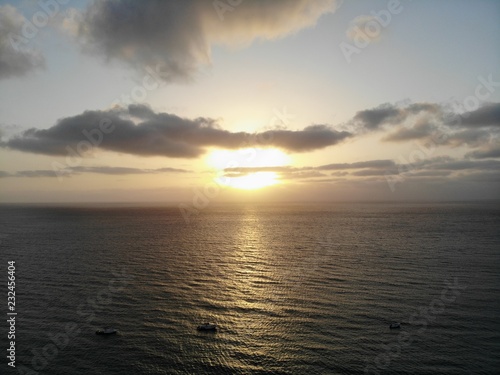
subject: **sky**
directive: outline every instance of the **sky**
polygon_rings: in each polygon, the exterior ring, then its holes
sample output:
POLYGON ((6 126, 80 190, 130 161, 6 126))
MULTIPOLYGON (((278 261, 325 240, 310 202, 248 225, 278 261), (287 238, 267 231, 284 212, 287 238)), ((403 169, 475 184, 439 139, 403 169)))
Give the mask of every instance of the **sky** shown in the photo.
POLYGON ((0 203, 84 202, 175 202, 191 213, 217 201, 299 202, 304 201, 372 201, 430 200, 434 201, 500 199, 500 2, 495 0, 394 0, 384 1, 286 0, 199 0, 131 1, 24 0, 0 2, 0 203))

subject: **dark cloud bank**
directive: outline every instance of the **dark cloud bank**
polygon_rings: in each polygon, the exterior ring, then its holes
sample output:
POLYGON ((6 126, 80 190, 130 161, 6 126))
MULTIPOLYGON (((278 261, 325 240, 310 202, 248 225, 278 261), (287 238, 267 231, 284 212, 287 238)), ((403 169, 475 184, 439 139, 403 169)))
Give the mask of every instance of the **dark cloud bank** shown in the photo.
MULTIPOLYGON (((368 133, 383 133, 382 142, 417 142, 425 145, 430 152, 417 160, 406 161, 382 160, 373 160, 351 163, 336 163, 313 167, 302 167, 230 168, 225 171, 228 176, 235 177, 258 171, 269 171, 278 172, 282 178, 307 181, 338 181, 350 177, 367 179, 374 178, 386 178, 391 175, 404 175, 408 178, 422 178, 460 176, 479 176, 489 181, 496 181, 494 176, 498 175, 500 161, 490 159, 500 158, 500 103, 490 103, 470 112, 459 114, 447 111, 442 105, 427 103, 415 103, 403 107, 386 104, 373 109, 360 111, 342 127, 350 130, 338 131, 328 125, 310 125, 301 130, 273 129, 254 134, 223 130, 214 119, 206 118, 186 119, 172 114, 156 112, 146 105, 135 105, 103 111, 87 111, 79 115, 61 119, 49 129, 31 129, 0 142, 1 147, 26 152, 67 157, 71 150, 80 150, 83 141, 87 146, 82 151, 98 149, 141 156, 162 156, 172 158, 198 158, 211 147, 227 149, 278 147, 289 153, 313 151, 336 145, 348 139, 354 139, 368 133), (453 147, 464 146, 470 149, 463 161, 431 154, 438 147, 453 147)), ((138 170, 131 168, 96 167, 92 168, 79 167, 66 169, 68 175, 83 173, 121 174, 160 173, 160 170, 138 170)), ((45 177, 50 171, 22 171, 15 174, 2 173, 1 177, 45 177)), ((166 170, 162 172, 182 172, 183 170, 166 170)))
POLYGON ((255 134, 243 132, 231 132, 220 128, 215 120, 207 118, 185 119, 169 113, 156 113, 145 105, 131 105, 126 109, 117 109, 105 111, 88 111, 76 116, 64 118, 48 129, 31 129, 0 143, 0 146, 15 150, 40 154, 65 156, 75 150, 89 150, 89 145, 104 150, 143 156, 162 156, 174 158, 195 158, 205 153, 208 147, 216 147, 228 149, 235 149, 251 146, 277 147, 290 152, 304 152, 324 148, 336 144, 353 135, 346 131, 337 131, 326 125, 312 125, 300 130, 287 130, 283 129, 269 130, 255 134), (84 141, 86 146, 81 146, 84 141))
POLYGON ((299 130, 273 129, 254 134, 243 132, 232 132, 221 128, 215 120, 208 118, 185 119, 173 114, 155 112, 148 106, 136 104, 104 111, 86 111, 82 114, 61 119, 49 129, 31 129, 1 142, 0 146, 20 151, 50 155, 68 155, 68 148, 75 149, 83 141, 104 150, 143 156, 162 156, 174 158, 195 158, 205 153, 208 147, 235 149, 246 147, 277 147, 289 152, 307 152, 335 145, 349 138, 371 132, 384 131, 383 142, 432 141, 438 146, 455 146, 465 145, 476 149, 467 155, 471 158, 497 157, 499 152, 500 103, 488 104, 473 111, 461 114, 446 112, 444 108, 436 104, 416 103, 403 108, 391 105, 384 105, 377 108, 358 112, 346 125, 351 131, 339 131, 326 124, 314 124, 299 130))

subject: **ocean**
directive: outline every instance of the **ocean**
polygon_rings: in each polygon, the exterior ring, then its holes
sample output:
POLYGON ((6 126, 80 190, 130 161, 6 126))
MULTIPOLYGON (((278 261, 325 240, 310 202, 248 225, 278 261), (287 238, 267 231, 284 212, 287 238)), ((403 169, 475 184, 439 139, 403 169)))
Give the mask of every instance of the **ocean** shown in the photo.
POLYGON ((98 374, 500 374, 500 203, 496 202, 467 203, 386 203, 222 204, 206 207, 187 224, 177 207, 101 205, 74 206, 4 205, 0 207, 0 255, 4 284, 3 320, 0 341, 3 352, 9 354, 10 341, 15 341, 15 369, 6 355, 0 365, 0 374, 46 374, 55 375, 98 374), (15 261, 15 340, 8 340, 9 327, 6 283, 9 261, 15 261), (198 332, 196 326, 207 321, 218 324, 218 332, 198 332), (118 330, 118 335, 95 335, 96 330, 109 325, 118 330), (389 329, 391 322, 401 322, 401 329, 389 329))

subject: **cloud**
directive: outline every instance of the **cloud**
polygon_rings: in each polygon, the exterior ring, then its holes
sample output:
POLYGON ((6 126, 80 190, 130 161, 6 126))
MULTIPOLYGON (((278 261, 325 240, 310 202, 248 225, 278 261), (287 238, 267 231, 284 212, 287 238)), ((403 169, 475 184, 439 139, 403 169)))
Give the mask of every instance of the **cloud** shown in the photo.
POLYGON ((293 171, 293 172, 286 174, 282 174, 282 178, 291 180, 294 179, 302 179, 319 178, 326 177, 326 175, 320 172, 316 171, 293 171))
POLYGON ((319 170, 337 170, 352 169, 373 168, 382 169, 387 168, 391 168, 396 166, 395 162, 391 160, 370 160, 372 161, 367 161, 351 163, 342 163, 323 165, 315 168, 319 170))
POLYGON ((47 129, 29 129, 20 134, 0 143, 0 146, 20 151, 50 155, 82 155, 98 148, 104 150, 143 156, 162 156, 176 158, 195 158, 206 152, 208 147, 216 147, 228 149, 238 149, 248 145, 250 140, 254 137, 265 140, 265 146, 269 147, 274 146, 290 152, 304 152, 323 148, 337 144, 350 137, 351 133, 345 131, 339 132, 325 125, 312 125, 300 130, 288 130, 284 129, 270 130, 256 134, 241 132, 232 132, 221 129, 215 120, 208 118, 187 119, 166 113, 156 113, 144 105, 132 105, 127 108, 117 108, 105 111, 86 111, 82 114, 61 119, 53 126, 47 129))
MULTIPOLYGON (((450 192, 468 185, 459 185, 462 183, 495 183, 499 181, 500 161, 490 160, 479 161, 463 160, 440 156, 406 164, 396 164, 395 167, 386 169, 367 169, 351 171, 350 175, 356 177, 355 179, 347 179, 353 184, 357 182, 372 184, 383 183, 388 187, 391 192, 402 189, 416 189, 419 191, 426 189, 430 186, 438 184, 440 187, 437 191, 443 188, 450 189, 450 192)), ((495 189, 492 185, 485 189, 489 191, 490 197, 495 189)))
MULTIPOLYGON (((428 184, 440 184, 443 186, 458 186, 457 183, 466 182, 473 182, 477 183, 498 181, 498 179, 492 179, 491 176, 496 175, 500 172, 500 161, 490 160, 479 161, 461 160, 455 159, 448 157, 435 157, 408 164, 399 164, 396 171, 389 171, 379 178, 378 181, 385 180, 393 192, 394 186, 399 183, 408 182, 415 184, 423 183, 428 184)), ((375 179, 370 182, 375 182, 378 180, 375 179)))
POLYGON ((421 171, 417 171, 412 173, 412 176, 417 177, 437 177, 435 176, 442 177, 449 176, 451 173, 451 171, 443 170, 425 170, 421 171))
POLYGON ((322 173, 317 171, 310 167, 299 168, 287 166, 279 167, 278 165, 273 167, 244 167, 228 168, 224 169, 224 177, 241 177, 250 174, 260 172, 274 172, 279 174, 281 179, 300 179, 321 177, 325 177, 326 175, 322 173))
POLYGON ((342 177, 347 175, 350 173, 343 171, 336 171, 338 172, 334 172, 330 173, 331 176, 342 177))
POLYGON ((295 168, 287 166, 272 166, 268 167, 236 167, 226 168, 223 170, 227 172, 240 173, 246 173, 244 174, 259 172, 286 172, 298 170, 298 168, 295 168))
POLYGON ((477 159, 494 158, 500 158, 500 144, 490 144, 483 148, 466 154, 466 157, 471 158, 477 159))
POLYGON ((402 114, 400 109, 389 104, 385 104, 380 106, 376 108, 365 110, 357 112, 353 119, 354 122, 362 129, 371 130, 375 130, 388 123, 392 123, 392 124, 400 122, 402 119, 402 114))
POLYGON ((343 163, 323 165, 314 167, 300 167, 302 168, 288 166, 274 167, 248 167, 226 168, 224 171, 226 177, 238 177, 257 172, 275 172, 279 174, 281 179, 288 179, 293 180, 306 179, 310 182, 317 178, 322 178, 327 176, 322 172, 328 170, 333 170, 338 171, 330 173, 331 176, 341 177, 346 175, 359 176, 382 176, 388 173, 398 173, 397 164, 391 160, 371 160, 362 162, 348 163, 343 163), (349 172, 346 170, 359 170, 349 172))
POLYGON ((43 56, 40 52, 34 50, 30 50, 26 48, 20 48, 21 43, 20 38, 22 38, 22 29, 25 24, 26 20, 15 8, 10 5, 0 5, 0 79, 23 76, 34 70, 45 67, 45 60, 43 56))
MULTIPOLYGON (((369 132, 383 130, 388 133, 381 140, 388 142, 402 142, 416 140, 429 145, 429 149, 438 145, 456 147, 465 145, 469 147, 484 150, 498 139, 500 128, 494 127, 497 104, 489 104, 471 112, 467 118, 469 122, 460 126, 447 124, 445 110, 441 105, 429 103, 414 103, 403 107, 387 104, 371 109, 360 111, 347 123, 351 131, 339 131, 326 124, 314 124, 299 130, 280 128, 263 131, 259 133, 233 132, 221 128, 216 120, 204 117, 189 119, 166 113, 157 112, 145 105, 137 104, 100 111, 86 111, 78 115, 59 119, 56 124, 47 129, 32 128, 9 137, 3 136, 0 147, 27 152, 63 156, 83 156, 87 153, 98 149, 141 156, 161 156, 175 158, 198 158, 211 147, 226 149, 237 149, 255 146, 262 147, 276 147, 289 152, 307 152, 326 148, 369 132), (102 125, 108 131, 101 131, 102 125)), ((354 169, 356 163, 324 165, 323 169, 354 169)), ((367 165, 362 168, 372 168, 367 165)))
POLYGON ((471 147, 478 147, 482 145, 487 144, 490 140, 492 136, 490 132, 482 129, 468 129, 453 133, 451 133, 446 139, 445 143, 457 147, 465 144, 471 147))
POLYGON ((3 137, 11 135, 22 130, 20 125, 14 124, 8 124, 0 123, 0 139, 3 137))
MULTIPOLYGON (((488 172, 478 171, 480 172, 475 172, 464 175, 458 176, 459 179, 465 181, 469 181, 487 183, 496 183, 500 182, 500 174, 497 172, 488 172)), ((499 190, 497 188, 496 193, 496 199, 498 199, 499 198, 498 193, 499 190)))
POLYGON ((500 127, 500 103, 489 103, 473 111, 467 112, 460 115, 460 121, 454 121, 456 118, 447 122, 447 125, 459 125, 469 127, 500 127))
POLYGON ((346 131, 339 132, 326 125, 312 125, 298 131, 286 130, 270 130, 259 134, 257 134, 265 139, 270 139, 269 143, 276 147, 281 148, 288 151, 301 152, 311 151, 328 147, 329 146, 334 145, 352 136, 352 134, 346 131))
POLYGON ((393 174, 398 173, 398 169, 388 169, 390 170, 384 169, 364 169, 352 172, 351 171, 351 175, 356 176, 384 176, 388 174, 393 174))
POLYGON ((399 106, 387 103, 381 105, 375 108, 359 111, 349 123, 352 124, 361 131, 372 131, 381 129, 390 124, 390 126, 403 124, 408 118, 422 114, 433 115, 440 113, 441 109, 439 105, 431 103, 427 103, 416 103, 410 104, 406 107, 399 107, 399 106))
POLYGON ((425 121, 416 124, 412 127, 409 128, 405 127, 400 127, 395 131, 382 138, 383 141, 391 141, 395 142, 412 140, 425 138, 430 136, 436 132, 437 128, 435 125, 425 121))
MULTIPOLYGON (((350 174, 345 170, 360 170, 349 173, 353 176, 360 176, 384 175, 389 170, 397 174, 397 164, 391 160, 371 160, 362 162, 331 164, 312 167, 292 167, 288 166, 276 167, 248 167, 226 168, 224 172, 233 174, 238 173, 242 175, 259 172, 274 172, 279 173, 282 178, 294 179, 323 177, 327 176, 322 171, 329 170, 334 170, 339 171, 329 174, 333 176, 344 176, 350 174)), ((232 175, 234 178, 236 175, 232 175)))
POLYGON ((167 167, 155 169, 144 169, 125 167, 118 167, 101 166, 97 167, 79 167, 69 168, 73 171, 79 173, 91 173, 111 175, 119 175, 142 174, 150 174, 173 173, 186 173, 190 172, 189 170, 173 168, 167 167))
POLYGON ((439 145, 455 147, 464 146, 483 149, 500 137, 500 103, 488 103, 470 112, 460 113, 449 111, 448 107, 442 104, 422 102, 400 106, 386 103, 375 108, 360 111, 349 121, 344 125, 357 135, 378 131, 383 131, 387 133, 380 139, 385 142, 404 142, 418 140, 425 144, 435 147, 439 145))
POLYGON ((57 177, 56 173, 52 170, 26 170, 24 171, 19 171, 13 174, 10 174, 9 177, 25 177, 34 178, 53 177, 57 177))
POLYGON ((352 183, 357 182, 373 183, 378 182, 391 183, 408 181, 419 182, 448 182, 458 180, 476 181, 475 176, 481 179, 486 176, 500 172, 500 161, 492 160, 476 161, 455 159, 445 156, 430 158, 406 164, 399 164, 391 160, 371 160, 353 163, 332 164, 308 167, 293 167, 289 166, 277 167, 248 167, 228 168, 224 170, 225 177, 240 177, 250 173, 263 172, 276 172, 282 180, 300 180, 305 183, 333 182, 341 180, 352 183), (325 179, 324 170, 334 170, 330 175, 337 178, 325 179))
POLYGON ((30 178, 51 177, 57 177, 63 174, 67 177, 85 173, 90 173, 110 175, 121 175, 144 174, 182 173, 188 173, 192 171, 183 169, 171 168, 167 167, 154 169, 145 169, 125 167, 96 166, 92 167, 75 167, 57 171, 51 170, 30 170, 18 171, 14 173, 9 173, 4 171, 0 171, 0 178, 11 177, 26 177, 30 178))
POLYGON ((123 0, 93 2, 84 13, 77 27, 79 40, 85 50, 104 56, 108 60, 118 60, 139 69, 149 66, 161 67, 161 77, 168 81, 191 80, 201 66, 210 64, 212 45, 244 46, 257 39, 273 39, 283 37, 307 27, 313 26, 322 14, 335 11, 335 0, 298 0, 276 1, 260 0, 244 1, 234 6, 224 0, 226 12, 215 5, 220 2, 201 0, 153 0, 145 1, 123 0))
POLYGON ((426 168, 432 169, 449 170, 453 171, 460 170, 500 170, 500 161, 492 160, 471 161, 471 160, 454 160, 446 162, 430 163, 426 168))

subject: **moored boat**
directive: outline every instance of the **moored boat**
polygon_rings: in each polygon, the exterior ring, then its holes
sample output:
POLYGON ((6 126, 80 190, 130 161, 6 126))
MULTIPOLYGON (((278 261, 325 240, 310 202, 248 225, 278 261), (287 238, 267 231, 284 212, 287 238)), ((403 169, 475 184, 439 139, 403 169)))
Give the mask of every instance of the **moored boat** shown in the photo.
POLYGON ((202 331, 216 331, 217 329, 217 328, 216 324, 209 323, 205 323, 200 325, 197 327, 197 330, 202 331))
POLYGON ((117 330, 113 328, 109 327, 105 327, 101 330, 98 330, 97 329, 96 334, 101 335, 105 335, 116 334, 117 332, 117 330))

